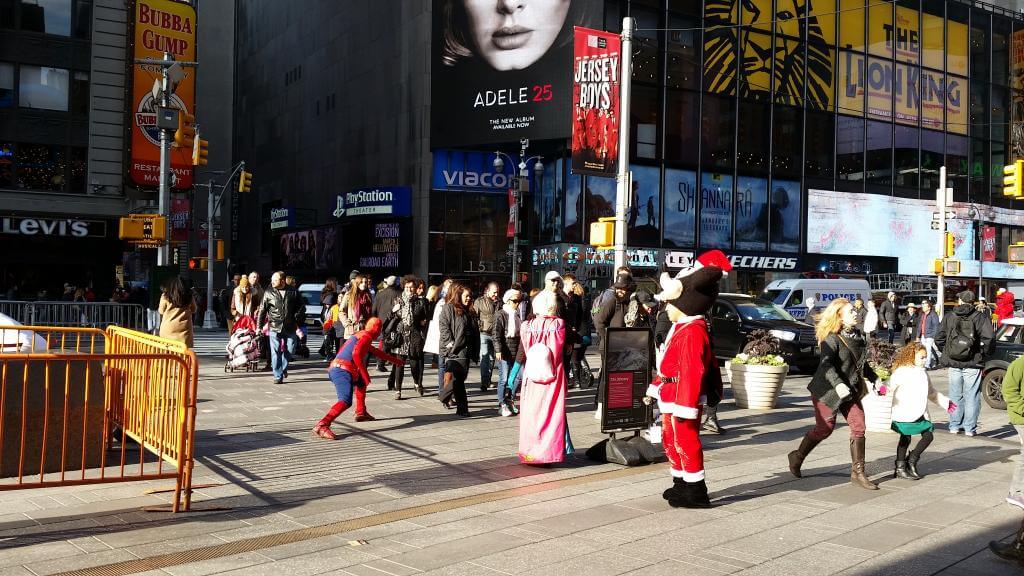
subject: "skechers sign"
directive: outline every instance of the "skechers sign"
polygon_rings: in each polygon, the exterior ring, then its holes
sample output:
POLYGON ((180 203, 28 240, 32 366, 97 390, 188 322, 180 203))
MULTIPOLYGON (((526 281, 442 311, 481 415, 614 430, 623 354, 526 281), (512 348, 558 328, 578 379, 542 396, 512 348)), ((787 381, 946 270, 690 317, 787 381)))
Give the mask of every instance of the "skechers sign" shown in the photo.
POLYGON ((411 187, 376 187, 372 188, 359 189, 337 196, 335 208, 333 214, 336 218, 360 216, 397 216, 402 217, 411 215, 411 187))

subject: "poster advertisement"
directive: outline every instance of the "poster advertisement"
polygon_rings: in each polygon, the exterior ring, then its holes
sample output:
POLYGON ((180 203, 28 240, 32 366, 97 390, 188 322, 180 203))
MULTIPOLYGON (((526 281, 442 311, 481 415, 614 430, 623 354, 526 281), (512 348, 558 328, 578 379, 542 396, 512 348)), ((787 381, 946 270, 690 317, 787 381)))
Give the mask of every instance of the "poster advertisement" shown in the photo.
POLYGON ((295 231, 279 235, 279 252, 280 256, 279 265, 288 270, 302 269, 307 270, 313 270, 315 265, 316 239, 312 230, 295 231))
POLYGON ((769 212, 767 204, 767 193, 768 183, 767 179, 763 178, 741 176, 737 179, 736 200, 736 250, 766 250, 769 222, 769 212))
POLYGON ((525 3, 515 10, 505 10, 504 3, 434 0, 431 61, 431 148, 441 148, 518 141, 522 139, 545 139, 568 138, 571 133, 573 46, 574 26, 593 26, 601 16, 600 4, 592 0, 525 3))
POLYGON ((615 176, 618 164, 618 127, 621 119, 619 107, 621 41, 618 34, 583 28, 576 28, 574 34, 572 153, 572 169, 573 173, 606 176, 615 176))
POLYGON ((697 195, 696 180, 696 172, 684 170, 666 169, 665 176, 664 244, 669 247, 679 248, 684 247, 689 248, 694 246, 695 242, 697 195))
POLYGON ((801 201, 802 197, 800 183, 796 181, 774 180, 772 186, 770 200, 770 237, 771 243, 770 250, 778 252, 800 252, 801 224, 801 201))
POLYGON ((172 242, 187 242, 188 238, 191 221, 190 202, 189 197, 172 197, 171 204, 170 225, 172 242))
POLYGON ((704 248, 714 248, 727 249, 731 248, 732 234, 733 176, 714 173, 703 172, 701 180, 700 244, 704 248))
POLYGON ((631 188, 632 194, 627 222, 628 236, 630 245, 649 246, 658 246, 660 242, 660 230, 659 226, 660 214, 661 182, 660 169, 656 167, 641 166, 631 165, 630 169, 632 176, 631 188))
POLYGON ((984 226, 982 229, 982 259, 986 262, 994 262, 996 259, 997 250, 996 243, 996 228, 993 226, 984 226))
MULTIPOLYGON (((133 59, 162 59, 165 51, 171 53, 175 60, 196 61, 196 11, 190 4, 168 0, 136 0, 135 7, 133 59)), ((134 65, 130 105, 132 110, 130 171, 132 182, 143 187, 158 187, 160 171, 160 132, 156 127, 158 100, 154 99, 152 92, 154 80, 160 77, 160 69, 134 65)), ((187 67, 184 71, 184 79, 179 83, 170 99, 170 106, 186 113, 194 113, 195 89, 195 70, 187 67)), ((192 149, 171 148, 171 168, 176 176, 175 188, 187 189, 192 187, 193 171, 191 160, 192 149)))
MULTIPOLYGON (((814 190, 809 190, 807 251, 810 253, 894 257, 899 259, 899 274, 930 274, 931 264, 940 244, 941 232, 931 229, 933 202, 926 200, 901 198, 869 194, 814 190), (935 246, 935 251, 923 250, 921 246, 935 246)), ((964 261, 974 259, 974 235, 973 222, 968 219, 957 218, 947 222, 948 229, 956 238, 955 258, 964 261)))
POLYGON ((314 259, 315 269, 319 271, 329 271, 339 267, 338 250, 340 246, 338 239, 339 229, 335 226, 319 228, 313 230, 314 248, 314 259))

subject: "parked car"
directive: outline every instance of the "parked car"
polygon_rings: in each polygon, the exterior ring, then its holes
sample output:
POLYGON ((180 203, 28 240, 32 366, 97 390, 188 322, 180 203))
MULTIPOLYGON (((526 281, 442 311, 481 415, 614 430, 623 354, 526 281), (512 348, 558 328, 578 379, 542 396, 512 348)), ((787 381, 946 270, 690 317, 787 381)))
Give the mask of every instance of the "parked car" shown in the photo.
POLYGON ((734 357, 743 350, 754 330, 767 330, 781 341, 782 356, 789 365, 805 372, 816 370, 818 363, 819 351, 812 326, 798 321, 783 308, 767 300, 741 294, 724 293, 720 295, 711 309, 712 341, 717 358, 728 360, 734 357))
POLYGON ((298 292, 300 297, 304 299, 305 303, 306 319, 306 325, 322 329, 322 306, 320 302, 321 292, 325 285, 321 284, 303 284, 299 286, 298 292))
POLYGON ((1002 395, 1002 381, 1009 364, 1024 353, 1024 318, 1007 318, 996 332, 992 353, 983 368, 981 390, 984 400, 991 407, 1002 411, 1007 407, 1002 395))

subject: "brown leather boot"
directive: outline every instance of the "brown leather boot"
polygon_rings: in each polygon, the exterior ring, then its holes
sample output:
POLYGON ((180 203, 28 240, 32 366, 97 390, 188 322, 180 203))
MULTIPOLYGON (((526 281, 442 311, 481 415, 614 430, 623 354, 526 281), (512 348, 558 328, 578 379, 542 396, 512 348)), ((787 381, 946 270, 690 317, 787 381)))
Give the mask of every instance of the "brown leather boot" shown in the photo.
POLYGON ((878 490, 878 486, 871 482, 865 474, 865 437, 851 438, 850 443, 850 448, 852 464, 851 471, 851 483, 856 486, 869 490, 878 490))
POLYGON ((788 454, 789 468, 792 474, 797 478, 802 478, 801 470, 802 464, 807 455, 820 443, 821 440, 813 439, 808 432, 803 438, 800 445, 797 450, 793 451, 788 454))

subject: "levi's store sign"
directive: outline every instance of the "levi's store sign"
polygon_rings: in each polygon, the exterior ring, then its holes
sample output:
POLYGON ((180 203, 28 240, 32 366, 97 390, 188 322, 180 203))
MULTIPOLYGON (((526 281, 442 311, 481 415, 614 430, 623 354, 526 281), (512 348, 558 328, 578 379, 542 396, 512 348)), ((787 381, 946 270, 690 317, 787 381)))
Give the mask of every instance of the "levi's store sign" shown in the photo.
POLYGON ((0 234, 27 236, 51 236, 81 238, 88 237, 106 237, 106 222, 102 221, 54 218, 44 218, 16 217, 0 217, 0 234))

